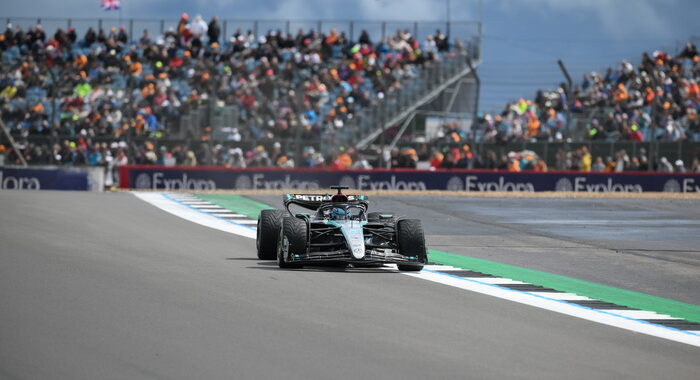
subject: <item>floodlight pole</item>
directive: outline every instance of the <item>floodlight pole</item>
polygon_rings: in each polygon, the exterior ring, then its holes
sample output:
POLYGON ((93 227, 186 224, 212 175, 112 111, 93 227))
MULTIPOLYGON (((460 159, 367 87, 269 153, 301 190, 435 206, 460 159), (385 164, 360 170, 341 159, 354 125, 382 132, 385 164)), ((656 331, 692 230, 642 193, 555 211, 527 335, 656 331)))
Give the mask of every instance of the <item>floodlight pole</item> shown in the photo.
POLYGON ((450 36, 450 10, 451 0, 446 0, 446 35, 449 36, 450 36))
MULTIPOLYGON (((567 101, 569 103, 572 90, 572 84, 573 82, 562 60, 558 58, 557 62, 563 74, 567 81, 567 86, 566 93, 567 101)), ((568 105, 566 105, 567 114, 567 118, 566 129, 568 135, 570 132, 571 117, 571 113, 568 105)))
POLYGON ((13 148, 15 154, 19 159, 23 166, 28 166, 28 165, 22 153, 18 148, 18 146, 16 143, 9 130, 2 119, 0 119, 0 127, 13 148))
POLYGON ((479 105, 480 90, 481 84, 480 78, 472 64, 471 57, 467 57, 466 63, 470 69, 473 77, 474 77, 476 84, 476 93, 474 109, 472 119, 472 123, 476 123, 479 105))
POLYGON ((446 20, 449 24, 450 18, 450 8, 451 2, 450 0, 446 0, 446 20))

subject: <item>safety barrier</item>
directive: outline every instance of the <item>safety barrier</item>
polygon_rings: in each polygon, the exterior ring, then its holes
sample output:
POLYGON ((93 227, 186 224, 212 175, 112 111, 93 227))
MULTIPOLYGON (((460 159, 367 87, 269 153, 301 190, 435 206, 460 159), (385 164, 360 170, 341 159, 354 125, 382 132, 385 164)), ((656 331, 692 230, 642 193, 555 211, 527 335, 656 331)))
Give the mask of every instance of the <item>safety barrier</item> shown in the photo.
POLYGON ((0 190, 63 190, 102 191, 104 188, 104 168, 97 167, 68 168, 56 166, 27 167, 15 166, 0 166, 0 190))
POLYGON ((480 192, 499 191, 524 192, 555 191, 596 192, 700 192, 700 173, 648 173, 644 172, 618 173, 549 172, 545 173, 523 172, 518 173, 493 171, 467 170, 434 171, 420 170, 354 170, 338 171, 327 169, 288 169, 268 168, 244 169, 208 167, 126 166, 120 168, 120 187, 125 188, 172 190, 204 190, 231 189, 243 190, 290 189, 322 189, 334 185, 341 185, 360 190, 439 190, 480 192))

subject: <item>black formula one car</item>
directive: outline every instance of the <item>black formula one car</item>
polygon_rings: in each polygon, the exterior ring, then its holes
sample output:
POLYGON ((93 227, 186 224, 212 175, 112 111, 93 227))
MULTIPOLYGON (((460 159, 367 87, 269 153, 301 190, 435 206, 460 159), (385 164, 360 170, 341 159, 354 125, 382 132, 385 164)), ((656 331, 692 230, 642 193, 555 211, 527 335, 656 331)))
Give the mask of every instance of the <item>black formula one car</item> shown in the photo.
POLYGON ((285 194, 283 199, 285 210, 263 210, 258 218, 256 239, 258 258, 265 260, 277 260, 280 268, 300 268, 306 265, 333 264, 345 265, 350 264, 357 267, 395 263, 400 271, 420 271, 427 262, 424 234, 420 220, 403 218, 390 214, 374 212, 368 213, 369 204, 366 195, 346 195, 341 192, 348 187, 332 186, 338 193, 333 195, 293 194, 285 194), (311 212, 294 213, 289 209, 293 206, 298 206, 311 212))

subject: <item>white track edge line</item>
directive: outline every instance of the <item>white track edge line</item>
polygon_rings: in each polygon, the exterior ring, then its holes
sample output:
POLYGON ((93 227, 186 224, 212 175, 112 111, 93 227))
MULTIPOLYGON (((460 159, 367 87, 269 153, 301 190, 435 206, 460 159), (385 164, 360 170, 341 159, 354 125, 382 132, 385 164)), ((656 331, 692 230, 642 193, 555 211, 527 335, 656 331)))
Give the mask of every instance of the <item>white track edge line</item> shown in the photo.
POLYGON ((477 280, 450 275, 424 269, 421 273, 403 273, 410 276, 488 295, 580 318, 620 328, 695 346, 700 348, 700 335, 687 331, 655 324, 645 321, 618 315, 606 310, 595 309, 560 300, 553 299, 516 290, 501 287, 493 284, 483 283, 477 280))
POLYGON ((131 192, 138 198, 160 209, 189 221, 225 232, 232 233, 241 236, 256 239, 256 229, 197 210, 168 197, 166 194, 150 192, 131 192))

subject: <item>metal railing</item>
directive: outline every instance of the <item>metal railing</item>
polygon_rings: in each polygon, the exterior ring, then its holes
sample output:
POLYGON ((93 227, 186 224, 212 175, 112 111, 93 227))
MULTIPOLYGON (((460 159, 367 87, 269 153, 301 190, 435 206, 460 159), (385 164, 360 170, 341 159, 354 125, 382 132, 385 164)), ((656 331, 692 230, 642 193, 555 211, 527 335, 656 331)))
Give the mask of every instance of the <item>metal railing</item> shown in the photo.
POLYGON ((419 69, 415 77, 404 80, 399 88, 388 94, 383 100, 371 105, 357 114, 350 125, 332 133, 326 137, 328 149, 332 149, 339 145, 347 145, 356 143, 369 134, 384 126, 388 122, 400 115, 408 108, 429 94, 443 83, 462 73, 467 66, 467 61, 479 56, 479 44, 475 43, 466 45, 464 51, 456 53, 450 56, 445 56, 441 61, 433 62, 426 66, 419 69))
MULTIPOLYGON (((320 33, 327 32, 333 29, 345 32, 351 41, 359 37, 364 29, 375 40, 379 39, 383 40, 397 30, 407 30, 420 41, 424 40, 429 34, 434 34, 437 29, 449 36, 460 36, 466 38, 477 36, 481 39, 481 23, 476 21, 437 21, 403 20, 389 21, 357 20, 335 20, 307 19, 295 20, 273 19, 230 19, 224 18, 219 20, 222 32, 221 36, 225 38, 233 33, 238 29, 245 33, 250 30, 257 36, 271 30, 279 30, 285 33, 295 34, 299 28, 308 31, 312 29, 320 33)), ((147 29, 152 37, 154 33, 162 34, 171 28, 175 28, 180 20, 165 18, 161 19, 121 18, 92 18, 18 17, 2 17, 6 22, 15 25, 20 25, 25 29, 30 26, 42 25, 45 31, 52 33, 57 28, 74 28, 80 36, 90 27, 107 31, 111 28, 125 27, 130 37, 137 38, 147 29)))
MULTIPOLYGON (((433 144, 431 148, 439 150, 444 150, 455 147, 461 147, 465 144, 469 144, 474 152, 483 157, 491 150, 499 157, 512 151, 517 152, 524 150, 529 150, 534 152, 547 163, 550 170, 557 169, 558 153, 563 152, 573 152, 585 145, 595 161, 596 157, 602 157, 604 161, 609 157, 615 159, 616 153, 622 150, 630 157, 639 157, 642 153, 657 152, 656 159, 665 157, 672 163, 680 158, 688 168, 694 158, 700 158, 700 142, 684 140, 686 141, 671 142, 649 141, 645 142, 629 141, 618 141, 614 142, 602 141, 558 142, 529 142, 502 144, 486 143, 433 144)), ((421 143, 408 144, 418 149, 421 143)))
MULTIPOLYGON (((608 156, 614 159, 617 152, 624 150, 629 157, 639 157, 642 153, 651 151, 658 152, 657 160, 664 156, 672 163, 681 158, 688 169, 694 158, 700 158, 700 143, 690 141, 668 142, 615 142, 589 141, 577 143, 529 142, 505 144, 481 143, 470 143, 473 152, 483 158, 492 151, 498 158, 513 151, 531 150, 546 162, 550 170, 556 170, 561 153, 573 152, 585 145, 595 161, 598 156, 605 160, 608 156)), ((210 151, 220 144, 224 149, 235 148, 240 148, 247 152, 260 144, 269 152, 275 142, 281 142, 281 152, 293 152, 295 145, 294 139, 286 139, 274 141, 268 139, 246 140, 237 142, 223 139, 213 139, 204 141, 197 139, 177 138, 151 138, 140 136, 127 136, 117 139, 109 136, 93 137, 87 140, 93 144, 99 142, 110 143, 116 141, 122 141, 127 142, 127 151, 130 163, 134 163, 141 147, 147 142, 152 143, 156 150, 164 146, 168 152, 177 146, 186 150, 199 151, 204 144, 210 151)), ((19 144, 27 143, 44 146, 49 148, 55 144, 62 145, 65 140, 75 141, 78 136, 30 136, 18 139, 19 144)), ((303 145, 313 147, 319 152, 324 142, 320 139, 305 139, 303 145)), ((429 145, 430 150, 445 150, 456 147, 461 147, 463 143, 457 144, 429 145)), ((400 148, 411 146, 420 151, 420 143, 399 144, 400 148)), ((48 161, 41 164, 61 164, 50 157, 48 161)), ((0 143, 7 143, 6 138, 2 136, 0 143)), ((213 164, 210 162, 200 162, 201 165, 213 164)))

